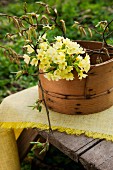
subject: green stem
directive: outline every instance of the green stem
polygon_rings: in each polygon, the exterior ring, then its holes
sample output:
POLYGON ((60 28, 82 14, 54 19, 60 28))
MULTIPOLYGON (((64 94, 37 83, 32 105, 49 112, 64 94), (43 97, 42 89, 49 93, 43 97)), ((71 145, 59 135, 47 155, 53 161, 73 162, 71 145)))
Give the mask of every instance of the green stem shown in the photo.
POLYGON ((42 99, 44 103, 44 107, 45 105, 47 115, 49 127, 49 132, 52 132, 51 124, 50 119, 48 107, 46 101, 45 102, 44 91, 39 77, 39 86, 41 89, 42 95, 42 99))

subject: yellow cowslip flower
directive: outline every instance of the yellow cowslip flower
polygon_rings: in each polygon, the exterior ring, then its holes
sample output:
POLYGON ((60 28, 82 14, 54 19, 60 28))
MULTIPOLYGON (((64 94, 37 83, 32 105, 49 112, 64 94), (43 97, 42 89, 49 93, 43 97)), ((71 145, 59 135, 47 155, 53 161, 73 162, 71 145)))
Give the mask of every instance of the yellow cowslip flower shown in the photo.
POLYGON ((66 43, 67 53, 70 54, 78 54, 76 55, 81 54, 85 53, 85 52, 81 46, 80 48, 80 45, 76 42, 74 42, 70 41, 67 45, 66 43))
POLYGON ((52 80, 55 81, 53 80, 58 81, 60 78, 61 80, 61 77, 57 75, 55 75, 51 73, 47 73, 43 76, 46 78, 50 81, 51 80, 52 80))
POLYGON ((85 58, 79 62, 79 64, 78 65, 80 69, 81 67, 81 70, 85 71, 87 73, 89 71, 90 67, 90 58, 88 54, 86 54, 85 58))
POLYGON ((68 73, 71 72, 73 70, 73 66, 66 66, 68 67, 64 70, 68 73))
POLYGON ((88 54, 86 52, 86 55, 84 59, 85 60, 89 63, 90 63, 90 58, 88 54))
POLYGON ((62 78, 60 77, 62 76, 56 75, 52 75, 51 78, 54 82, 54 80, 57 81, 62 78))
POLYGON ((84 54, 85 52, 84 53, 83 48, 78 47, 74 48, 75 47, 71 47, 67 49, 67 53, 70 54, 75 54, 79 55, 80 54, 84 54))
POLYGON ((47 42, 43 42, 39 44, 40 49, 45 50, 47 50, 48 46, 47 42))
POLYGON ((38 64, 38 60, 35 58, 34 57, 30 63, 31 65, 36 67, 38 64))
POLYGON ((80 81, 82 78, 86 78, 88 75, 83 73, 83 71, 81 69, 80 72, 78 74, 80 81))
POLYGON ((29 64, 30 60, 30 57, 26 54, 24 54, 23 59, 24 57, 24 62, 27 64, 29 64))
POLYGON ((71 73, 69 73, 65 75, 65 79, 68 80, 73 80, 74 79, 74 75, 71 73))
POLYGON ((79 55, 76 57, 76 61, 80 61, 84 58, 83 57, 79 55))
POLYGON ((65 38, 61 36, 57 36, 56 38, 55 36, 56 41, 60 42, 65 38))
POLYGON ((66 77, 66 74, 67 76, 69 72, 70 73, 73 69, 73 67, 71 66, 67 66, 63 71, 62 69, 60 75, 62 78, 63 79, 67 78, 66 77))
POLYGON ((83 58, 81 54, 85 54, 85 50, 76 42, 71 41, 70 39, 59 36, 55 38, 56 40, 57 41, 53 44, 49 44, 49 43, 45 36, 45 42, 44 40, 41 36, 40 39, 39 49, 37 49, 37 53, 39 53, 35 56, 37 57, 36 59, 32 59, 31 64, 37 66, 39 60, 39 69, 44 70, 42 71, 47 73, 45 73, 45 77, 49 80, 57 80, 61 79, 72 80, 74 79, 74 76, 72 72, 71 71, 75 68, 77 72, 77 67, 78 69, 78 73, 79 79, 85 78, 88 75, 84 74, 84 73, 89 71, 90 67, 90 59, 88 55, 86 54, 87 55, 83 58), (50 70, 51 67, 52 71, 48 73, 46 72, 50 70))
POLYGON ((63 44, 67 46, 68 48, 69 44, 70 46, 71 40, 67 38, 65 39, 63 39, 63 44))
POLYGON ((64 53, 68 50, 66 49, 57 49, 57 52, 62 52, 64 53))
POLYGON ((71 55, 76 53, 75 49, 71 48, 68 48, 67 50, 67 54, 71 55))
POLYGON ((65 70, 66 66, 67 66, 67 62, 62 62, 61 64, 60 62, 58 66, 60 70, 65 70))
POLYGON ((57 50, 55 49, 51 46, 47 49, 46 54, 46 55, 51 57, 51 58, 56 55, 57 55, 57 50))
POLYGON ((44 57, 46 53, 44 50, 40 49, 37 50, 38 54, 36 57, 39 58, 37 59, 41 61, 44 57))
POLYGON ((87 53, 84 59, 84 60, 86 64, 84 66, 84 71, 87 73, 89 71, 90 67, 90 58, 88 54, 87 53))
POLYGON ((65 69, 66 70, 61 70, 61 75, 62 79, 65 79, 65 75, 68 74, 67 70, 65 69))
POLYGON ((50 81, 52 76, 52 74, 50 73, 45 73, 44 76, 46 78, 50 81))
POLYGON ((61 70, 58 69, 54 71, 54 75, 62 76, 61 75, 61 70))
POLYGON ((53 48, 56 49, 61 49, 63 44, 61 43, 63 42, 60 41, 56 42, 54 45, 53 43, 53 48))
POLYGON ((76 49, 76 54, 84 54, 85 52, 82 47, 80 47, 76 49))
POLYGON ((40 63, 42 66, 43 64, 44 69, 45 69, 49 68, 51 63, 47 57, 46 57, 42 59, 40 63))
POLYGON ((65 54, 62 52, 57 53, 54 57, 53 55, 52 60, 54 63, 61 63, 65 62, 65 54))
POLYGON ((57 53, 56 56, 55 54, 52 58, 52 61, 57 64, 58 62, 59 64, 58 55, 57 53))
POLYGON ((45 71, 45 64, 40 63, 39 65, 39 69, 45 71))
POLYGON ((65 63, 65 56, 62 52, 62 54, 59 54, 58 57, 59 62, 63 63, 64 61, 65 63))
POLYGON ((23 46, 27 48, 27 52, 30 54, 34 52, 33 46, 32 48, 30 45, 27 45, 23 46))
POLYGON ((35 57, 37 57, 37 59, 41 61, 43 59, 43 55, 39 54, 35 57))

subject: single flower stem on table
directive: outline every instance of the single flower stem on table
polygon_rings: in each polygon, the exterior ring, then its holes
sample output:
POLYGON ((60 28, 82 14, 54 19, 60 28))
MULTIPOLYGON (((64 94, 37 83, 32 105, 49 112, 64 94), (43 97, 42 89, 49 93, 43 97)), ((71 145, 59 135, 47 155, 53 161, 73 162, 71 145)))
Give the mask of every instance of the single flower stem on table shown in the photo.
POLYGON ((43 87, 42 86, 40 78, 39 80, 39 86, 41 89, 42 96, 42 100, 44 103, 44 104, 46 111, 48 120, 49 128, 49 132, 50 132, 54 133, 52 131, 50 119, 48 107, 45 100, 43 87))

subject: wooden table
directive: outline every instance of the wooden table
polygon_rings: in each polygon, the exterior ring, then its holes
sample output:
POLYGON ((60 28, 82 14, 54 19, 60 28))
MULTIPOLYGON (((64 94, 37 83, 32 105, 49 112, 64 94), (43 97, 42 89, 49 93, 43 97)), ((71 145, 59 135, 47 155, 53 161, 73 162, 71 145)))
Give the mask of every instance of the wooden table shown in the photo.
MULTIPOLYGON (((83 135, 78 136, 74 135, 69 135, 55 131, 54 130, 53 134, 49 135, 49 142, 69 157, 73 160, 77 162, 79 162, 88 170, 93 170, 97 169, 102 170, 113 170, 113 142, 97 139, 89 138, 83 135)), ((47 131, 42 131, 39 129, 25 129, 20 136, 17 141, 20 160, 22 161, 23 159, 29 151, 31 147, 30 142, 32 141, 36 141, 40 135, 45 138, 46 138, 48 134, 47 131)), ((36 95, 35 94, 37 90, 37 86, 35 91, 30 90, 30 94, 31 96, 27 98, 27 96, 29 96, 28 90, 24 90, 25 98, 24 97, 22 101, 18 97, 22 95, 24 93, 19 93, 15 95, 11 98, 12 97, 8 97, 6 104, 10 105, 5 109, 8 110, 9 106, 10 106, 10 112, 9 116, 13 111, 13 109, 16 113, 17 115, 16 108, 21 111, 18 113, 22 112, 22 107, 19 105, 23 104, 23 100, 28 101, 27 99, 33 100, 34 95, 37 99, 37 94, 36 95), (14 105, 18 103, 17 107, 14 105), (13 101, 10 100, 13 98, 13 101)), ((29 106, 29 102, 25 105, 29 106)), ((3 119, 5 120, 4 116, 3 119)))
MULTIPOLYGON (((61 132, 54 131, 49 137, 49 142, 73 160, 83 165, 83 167, 87 170, 113 170, 113 142, 97 139, 89 138, 83 135, 79 136, 73 135, 68 135, 64 133, 59 133, 61 132)), ((17 141, 20 159, 21 160, 21 162, 28 152, 31 146, 29 142, 32 141, 36 141, 40 135, 45 138, 47 137, 48 133, 45 131, 41 131, 38 129, 25 129, 20 136, 17 141)))

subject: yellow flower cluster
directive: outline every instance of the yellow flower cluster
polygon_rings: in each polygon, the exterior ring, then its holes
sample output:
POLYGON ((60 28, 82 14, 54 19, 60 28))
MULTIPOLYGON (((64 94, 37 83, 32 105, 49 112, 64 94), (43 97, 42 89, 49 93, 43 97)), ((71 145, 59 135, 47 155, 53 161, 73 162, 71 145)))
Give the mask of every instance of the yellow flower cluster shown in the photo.
POLYGON ((50 44, 46 38, 44 40, 42 39, 38 47, 36 53, 38 53, 34 55, 34 50, 31 45, 24 46, 28 48, 27 49, 28 54, 24 54, 24 56, 23 57, 26 64, 30 64, 33 66, 37 67, 44 72, 44 76, 49 80, 58 80, 60 79, 73 80, 74 78, 73 70, 75 69, 78 73, 78 75, 79 79, 86 78, 87 74, 85 74, 89 71, 90 67, 90 58, 88 54, 85 54, 85 50, 76 42, 71 41, 70 39, 59 36, 58 35, 55 39, 55 42, 52 44, 50 44))

